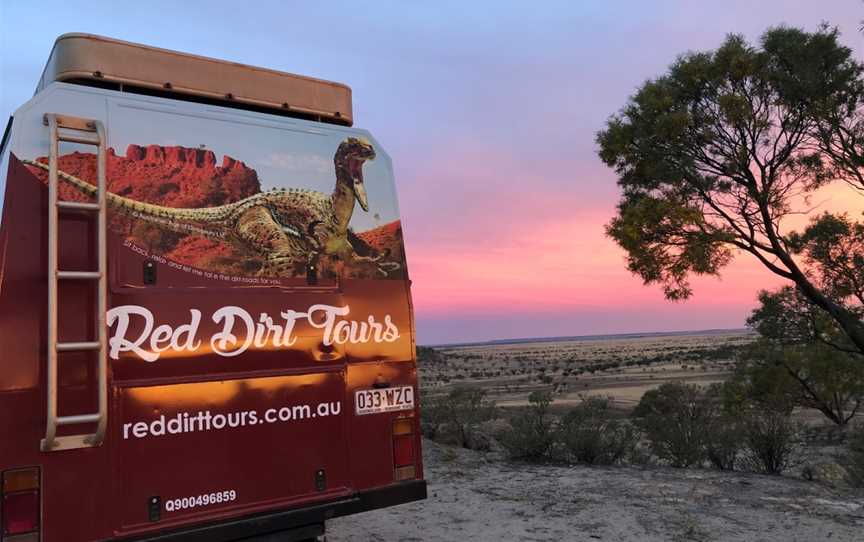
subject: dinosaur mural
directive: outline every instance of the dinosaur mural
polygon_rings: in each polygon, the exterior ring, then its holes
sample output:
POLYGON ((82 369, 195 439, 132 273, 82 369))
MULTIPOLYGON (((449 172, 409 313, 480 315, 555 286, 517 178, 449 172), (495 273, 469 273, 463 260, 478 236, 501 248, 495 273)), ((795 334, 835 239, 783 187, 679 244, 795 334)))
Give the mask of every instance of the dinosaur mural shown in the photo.
MULTIPOLYGON (((150 224, 165 234, 204 239, 231 246, 237 253, 247 255, 260 262, 253 274, 270 277, 305 276, 309 265, 330 272, 347 270, 352 276, 364 278, 393 278, 405 271, 401 253, 367 242, 364 238, 375 239, 377 234, 354 233, 349 226, 357 205, 365 213, 370 209, 363 173, 364 163, 375 159, 376 153, 371 143, 362 137, 348 137, 340 142, 333 158, 335 183, 332 193, 303 188, 281 188, 255 193, 220 205, 189 208, 167 206, 134 199, 109 191, 106 197, 110 209, 134 222, 150 224)), ((94 197, 97 189, 92 183, 61 169, 58 173, 61 182, 85 197, 94 197)), ((47 172, 49 166, 41 160, 21 160, 32 168, 47 172)), ((109 190, 111 186, 111 170, 109 166, 109 190)), ((401 250, 401 227, 398 241, 401 250)))

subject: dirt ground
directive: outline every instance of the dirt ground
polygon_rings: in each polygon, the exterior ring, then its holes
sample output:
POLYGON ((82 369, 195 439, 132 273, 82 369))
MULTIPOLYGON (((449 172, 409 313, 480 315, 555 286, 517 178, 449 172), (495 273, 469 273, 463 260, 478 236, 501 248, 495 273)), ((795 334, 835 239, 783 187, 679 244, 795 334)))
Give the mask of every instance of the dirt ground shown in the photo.
POLYGON ((689 469, 621 467, 546 466, 509 463, 486 454, 444 446, 424 440, 424 457, 430 497, 424 501, 329 521, 327 542, 368 541, 598 541, 634 542, 699 541, 808 542, 864 540, 864 494, 854 494, 817 483, 783 477, 689 469))

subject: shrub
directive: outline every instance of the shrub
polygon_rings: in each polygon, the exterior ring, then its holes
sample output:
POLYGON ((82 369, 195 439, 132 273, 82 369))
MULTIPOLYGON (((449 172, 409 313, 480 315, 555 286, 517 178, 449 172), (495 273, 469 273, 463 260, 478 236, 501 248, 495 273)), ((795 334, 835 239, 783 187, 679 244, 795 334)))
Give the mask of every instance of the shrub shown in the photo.
POLYGON ((737 389, 733 384, 726 383, 711 385, 705 393, 704 400, 708 403, 707 414, 707 426, 704 438, 704 447, 705 457, 714 468, 721 470, 734 470, 741 452, 744 445, 744 429, 740 417, 742 404, 737 401, 737 389))
POLYGON ((626 420, 615 419, 611 414, 607 399, 589 397, 567 414, 562 421, 560 429, 560 437, 568 459, 581 463, 611 465, 622 461, 633 453, 639 440, 638 431, 626 420))
POLYGON ((705 457, 715 469, 729 471, 734 470, 741 452, 744 445, 744 432, 741 423, 735 417, 724 414, 712 420, 709 424, 705 439, 704 448, 705 457))
POLYGON ((550 457, 556 438, 553 420, 549 412, 549 408, 553 400, 550 392, 534 391, 529 396, 529 406, 513 417, 510 421, 510 429, 502 433, 500 437, 501 443, 507 451, 510 458, 531 461, 541 461, 546 460, 550 457))
POLYGON ((675 467, 686 467, 700 464, 705 458, 704 450, 710 423, 710 404, 696 386, 677 383, 665 383, 658 388, 645 393, 633 413, 636 423, 644 432, 649 441, 651 449, 656 456, 675 467))
POLYGON ((486 390, 473 387, 458 387, 451 390, 448 394, 434 398, 421 411, 421 426, 425 435, 430 438, 448 438, 454 440, 456 445, 467 448, 473 439, 471 433, 483 422, 494 418, 496 410, 494 402, 486 399, 486 390))
POLYGON ((846 450, 843 461, 847 474, 847 480, 850 485, 860 488, 864 487, 864 425, 863 423, 850 432, 846 445, 846 450))
POLYGON ((792 457, 798 445, 798 437, 800 430, 800 426, 792 420, 789 412, 766 409, 768 410, 752 411, 745 416, 744 426, 745 444, 745 459, 747 463, 753 470, 767 474, 778 475, 791 466, 792 457))

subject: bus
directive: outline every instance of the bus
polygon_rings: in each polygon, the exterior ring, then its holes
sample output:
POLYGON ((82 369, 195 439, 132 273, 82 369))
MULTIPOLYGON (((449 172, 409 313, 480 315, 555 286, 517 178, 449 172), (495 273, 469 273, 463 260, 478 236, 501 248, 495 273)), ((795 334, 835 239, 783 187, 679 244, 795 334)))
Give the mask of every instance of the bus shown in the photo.
POLYGON ((9 118, 0 147, 0 531, 1 542, 312 540, 324 533, 325 520, 426 498, 421 453, 413 309, 391 159, 370 132, 353 127, 351 88, 341 84, 85 34, 67 34, 57 38, 34 95, 9 118))

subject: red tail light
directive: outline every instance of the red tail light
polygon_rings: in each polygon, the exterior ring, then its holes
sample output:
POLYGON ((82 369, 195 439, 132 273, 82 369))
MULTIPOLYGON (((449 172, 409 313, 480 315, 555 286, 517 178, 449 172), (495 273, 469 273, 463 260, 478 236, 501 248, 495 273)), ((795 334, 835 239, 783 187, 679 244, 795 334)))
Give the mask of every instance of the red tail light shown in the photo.
POLYGON ((397 481, 402 480, 411 479, 415 477, 414 418, 397 418, 393 423, 393 450, 395 477, 397 481))
POLYGON ((37 530, 39 526, 39 500, 37 491, 28 491, 26 492, 14 493, 3 496, 2 517, 3 515, 3 535, 11 535, 27 533, 37 530))
POLYGON ((2 494, 2 501, 0 505, 0 538, 8 536, 30 533, 38 531, 40 520, 39 475, 38 469, 22 469, 3 473, 2 494))
POLYGON ((414 464, 414 456, 413 435, 408 435, 406 436, 402 436, 394 437, 394 462, 396 467, 400 467, 414 464))

